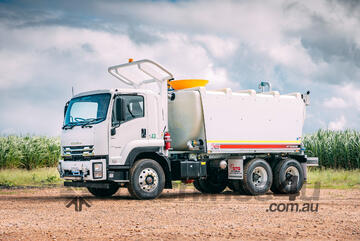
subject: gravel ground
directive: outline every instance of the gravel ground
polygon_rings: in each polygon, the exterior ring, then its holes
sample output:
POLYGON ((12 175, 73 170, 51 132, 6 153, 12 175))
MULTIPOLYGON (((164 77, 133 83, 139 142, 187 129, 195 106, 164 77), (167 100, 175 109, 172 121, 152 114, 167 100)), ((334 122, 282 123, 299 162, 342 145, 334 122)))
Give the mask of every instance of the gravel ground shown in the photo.
POLYGON ((129 196, 126 189, 121 189, 114 197, 102 199, 93 197, 83 189, 59 188, 11 190, 0 189, 0 240, 67 240, 71 239, 80 240, 112 239, 117 240, 137 240, 141 239, 154 240, 205 240, 218 240, 233 239, 237 240, 270 239, 292 240, 296 239, 317 240, 360 240, 360 190, 329 190, 321 189, 320 195, 314 195, 314 189, 307 189, 304 196, 291 197, 295 201, 290 201, 288 196, 281 195, 275 196, 270 193, 263 196, 256 197, 237 195, 229 191, 216 195, 208 195, 200 194, 191 187, 169 190, 165 190, 161 197, 155 200, 147 201, 132 200, 129 196), (290 204, 298 204, 301 211, 295 212, 295 205, 292 213, 290 204), (75 203, 83 203, 81 211, 75 211, 75 203), (313 211, 306 211, 307 203, 313 204, 313 211))

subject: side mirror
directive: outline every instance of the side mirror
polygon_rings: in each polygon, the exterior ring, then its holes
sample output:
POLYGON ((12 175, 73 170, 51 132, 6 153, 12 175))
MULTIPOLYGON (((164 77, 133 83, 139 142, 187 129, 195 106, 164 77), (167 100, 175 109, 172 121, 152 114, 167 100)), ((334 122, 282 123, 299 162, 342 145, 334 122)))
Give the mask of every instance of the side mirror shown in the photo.
POLYGON ((64 109, 64 116, 65 118, 66 114, 69 104, 69 101, 65 104, 64 109))
POLYGON ((126 111, 125 100, 122 98, 118 98, 116 99, 115 108, 116 112, 115 113, 116 120, 120 123, 123 121, 125 121, 125 109, 126 111))
POLYGON ((121 122, 125 121, 125 103, 124 99, 120 98, 116 98, 114 104, 113 111, 112 126, 111 131, 111 135, 115 135, 116 133, 116 128, 119 127, 121 122))

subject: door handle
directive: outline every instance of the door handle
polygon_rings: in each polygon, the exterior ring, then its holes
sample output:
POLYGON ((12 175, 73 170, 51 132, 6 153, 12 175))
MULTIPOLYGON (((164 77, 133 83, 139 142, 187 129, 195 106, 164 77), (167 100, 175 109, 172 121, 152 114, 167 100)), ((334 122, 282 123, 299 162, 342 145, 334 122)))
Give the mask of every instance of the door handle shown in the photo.
POLYGON ((146 138, 146 130, 147 129, 143 128, 141 130, 141 138, 146 138))

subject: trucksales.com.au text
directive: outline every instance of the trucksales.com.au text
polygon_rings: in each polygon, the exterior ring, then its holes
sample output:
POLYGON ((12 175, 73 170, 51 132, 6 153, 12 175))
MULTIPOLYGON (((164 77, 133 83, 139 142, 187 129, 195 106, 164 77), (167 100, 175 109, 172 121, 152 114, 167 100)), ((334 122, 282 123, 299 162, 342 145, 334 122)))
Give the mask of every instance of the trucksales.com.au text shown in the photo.
POLYGON ((288 202, 290 203, 271 203, 266 211, 267 212, 311 212, 318 212, 319 204, 317 203, 301 203, 303 204, 288 202))

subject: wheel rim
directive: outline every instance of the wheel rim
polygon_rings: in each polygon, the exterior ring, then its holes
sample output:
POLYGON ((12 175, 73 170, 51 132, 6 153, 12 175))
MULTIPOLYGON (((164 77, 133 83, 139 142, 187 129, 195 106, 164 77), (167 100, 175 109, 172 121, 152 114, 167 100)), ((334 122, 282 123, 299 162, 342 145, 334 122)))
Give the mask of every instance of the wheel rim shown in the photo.
POLYGON ((258 188, 264 188, 266 186, 268 179, 268 174, 265 168, 263 167, 255 167, 253 171, 251 177, 252 175, 252 183, 258 188))
POLYGON ((298 178, 294 179, 296 180, 298 184, 299 182, 299 171, 296 167, 292 166, 289 166, 285 171, 285 175, 287 183, 287 185, 292 185, 294 180, 293 177, 295 176, 298 178))
POLYGON ((150 192, 151 192, 157 188, 158 184, 158 180, 159 180, 157 172, 154 169, 150 168, 145 168, 140 172, 139 179, 139 183, 140 187, 143 191, 150 192))

